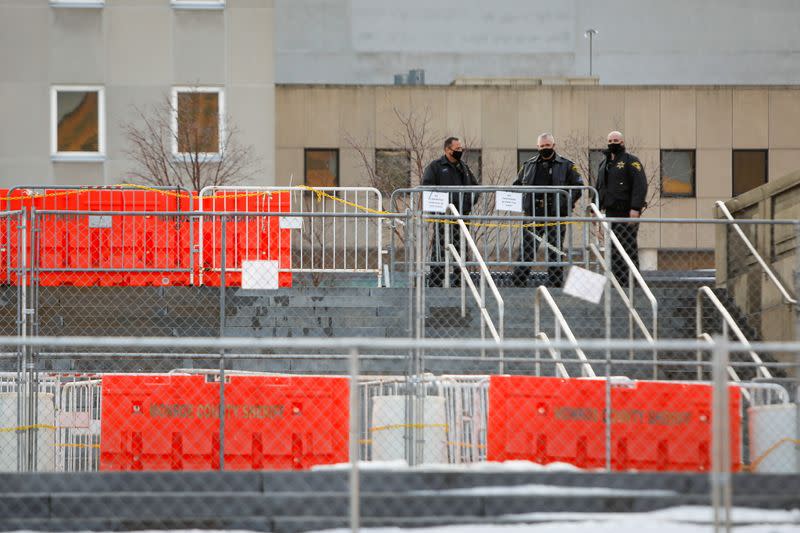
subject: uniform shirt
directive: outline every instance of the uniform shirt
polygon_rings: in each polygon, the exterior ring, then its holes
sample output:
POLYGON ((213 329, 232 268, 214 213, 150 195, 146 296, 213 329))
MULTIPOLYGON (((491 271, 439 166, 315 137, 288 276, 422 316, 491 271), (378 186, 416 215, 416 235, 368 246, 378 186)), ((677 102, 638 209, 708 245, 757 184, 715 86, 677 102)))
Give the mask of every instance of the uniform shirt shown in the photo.
POLYGON ((598 173, 598 191, 600 196, 601 208, 614 211, 627 211, 632 209, 640 212, 645 207, 648 185, 644 169, 639 159, 626 151, 616 155, 615 159, 607 158, 601 162, 598 173))
POLYGON ((552 160, 545 160, 541 158, 537 161, 537 165, 533 185, 536 186, 551 186, 553 183, 553 171, 552 160))

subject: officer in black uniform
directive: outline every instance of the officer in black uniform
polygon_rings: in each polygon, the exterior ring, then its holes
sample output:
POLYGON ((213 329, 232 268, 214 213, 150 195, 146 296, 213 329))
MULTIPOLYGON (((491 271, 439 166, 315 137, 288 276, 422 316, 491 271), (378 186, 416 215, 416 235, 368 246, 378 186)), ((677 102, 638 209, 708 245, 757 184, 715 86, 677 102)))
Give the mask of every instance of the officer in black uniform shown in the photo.
MULTIPOLYGON (((583 181, 576 165, 571 161, 555 153, 555 140, 551 133, 543 133, 538 137, 537 144, 539 153, 524 163, 513 185, 534 186, 583 186, 583 181)), ((561 287, 563 283, 563 268, 552 263, 564 261, 563 247, 566 225, 551 221, 539 223, 533 228, 523 228, 521 261, 529 262, 534 260, 537 239, 546 250, 546 262, 552 264, 548 268, 547 285, 553 287, 561 287)), ((568 217, 575 204, 580 197, 580 191, 572 191, 565 195, 562 190, 552 194, 544 193, 535 193, 525 194, 523 200, 523 208, 526 216, 568 217)), ((514 286, 526 286, 530 273, 530 266, 516 266, 513 276, 514 286)))
MULTIPOLYGON (((613 131, 608 134, 606 157, 601 163, 598 170, 598 188, 600 207, 608 217, 638 219, 646 205, 646 198, 648 186, 644 167, 636 156, 626 152, 623 135, 617 131, 613 131)), ((632 221, 611 223, 611 228, 635 266, 639 266, 637 238, 639 223, 632 221)), ((621 285, 626 286, 629 280, 628 268, 616 248, 612 246, 612 271, 621 285)))
MULTIPOLYGON (((421 185, 426 186, 473 186, 478 185, 478 181, 467 164, 462 159, 464 151, 461 141, 455 137, 448 137, 444 142, 444 155, 440 158, 433 161, 427 166, 423 174, 421 185)), ((431 268, 427 284, 432 287, 441 287, 444 281, 445 237, 446 223, 435 223, 436 229, 431 255, 431 268)), ((462 215, 469 215, 476 195, 464 192, 452 192, 449 199, 452 204, 456 206, 462 215)), ((457 226, 451 226, 451 241, 456 249, 460 251, 460 231, 457 226)), ((459 271, 454 267, 452 281, 456 286, 460 281, 459 271)))

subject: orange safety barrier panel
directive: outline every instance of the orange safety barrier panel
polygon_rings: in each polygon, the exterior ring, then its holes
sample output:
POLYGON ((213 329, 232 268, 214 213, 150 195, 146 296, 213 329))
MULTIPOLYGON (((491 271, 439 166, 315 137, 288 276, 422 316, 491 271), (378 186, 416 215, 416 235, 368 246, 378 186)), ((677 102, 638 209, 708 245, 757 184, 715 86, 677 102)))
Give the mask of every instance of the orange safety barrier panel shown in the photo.
MULTIPOLYGON (((0 284, 6 284, 15 285, 19 284, 17 270, 21 258, 19 254, 20 250, 19 241, 19 228, 21 220, 18 216, 0 218, 0 284)), ((22 203, 20 199, 8 201, 8 189, 0 189, 0 198, 6 199, 2 209, 9 211, 16 211, 22 209, 22 203)))
MULTIPOLYGON (((192 275, 190 220, 187 216, 193 211, 190 195, 167 194, 153 190, 111 189, 49 190, 22 203, 38 210, 74 211, 169 212, 175 216, 119 215, 70 215, 46 214, 37 216, 38 242, 37 268, 41 285, 110 286, 139 286, 190 285, 192 275)), ((15 197, 25 191, 14 191, 15 197)))
MULTIPOLYGON (((211 197, 203 197, 201 207, 204 212, 243 212, 252 213, 257 216, 243 216, 229 217, 225 223, 226 235, 225 259, 226 275, 226 284, 232 286, 242 286, 242 267, 244 261, 277 261, 279 266, 278 287, 292 287, 291 258, 291 229, 281 227, 279 216, 258 216, 259 213, 291 212, 290 192, 286 191, 268 193, 238 192, 220 192, 211 197)), ((222 266, 222 223, 220 217, 204 217, 202 235, 203 242, 202 277, 204 285, 219 286, 222 266)))
MULTIPOLYGON (((307 469, 315 465, 348 462, 349 380, 343 377, 231 376, 225 385, 224 469, 233 470, 282 469, 307 469)), ((220 470, 220 384, 202 375, 105 375, 102 379, 102 396, 100 470, 220 470)))
MULTIPOLYGON (((569 379, 520 376, 492 376, 490 380, 487 457, 490 461, 529 460, 542 464, 564 462, 583 468, 605 468, 605 428, 606 384, 604 380, 569 379)), ((711 415, 712 390, 710 385, 660 382, 632 382, 622 385, 614 384, 611 393, 611 465, 613 470, 674 471, 709 471, 711 463, 711 415)), ((730 418, 732 469, 741 470, 741 400, 739 388, 730 387, 730 418)))

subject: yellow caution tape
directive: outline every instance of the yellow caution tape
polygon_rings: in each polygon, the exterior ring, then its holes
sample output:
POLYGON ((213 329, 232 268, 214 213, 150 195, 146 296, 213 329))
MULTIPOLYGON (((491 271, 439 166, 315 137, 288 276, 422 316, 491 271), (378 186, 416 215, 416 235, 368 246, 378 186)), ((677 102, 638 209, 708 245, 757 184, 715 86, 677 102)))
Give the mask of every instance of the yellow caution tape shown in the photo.
POLYGON ((752 472, 756 470, 760 464, 762 462, 779 447, 783 444, 787 443, 791 443, 796 445, 800 445, 800 439, 795 439, 786 437, 777 441, 764 452, 753 461, 751 463, 747 469, 752 472))
POLYGON ((36 429, 43 429, 56 430, 57 428, 56 426, 43 424, 36 424, 34 425, 29 425, 13 427, 0 428, 0 432, 11 432, 26 431, 36 429))
POLYGON ((442 428, 448 430, 449 426, 446 424, 394 424, 390 425, 380 426, 369 428, 369 432, 387 431, 385 430, 400 429, 411 428, 415 429, 434 428, 442 428))
POLYGON ((87 448, 98 449, 101 447, 100 444, 91 444, 69 443, 61 443, 59 444, 55 444, 55 447, 72 448, 87 448))
MULTIPOLYGON (((193 199, 192 193, 187 191, 171 191, 145 185, 125 183, 103 189, 89 188, 20 196, 0 197, 0 201, 23 200, 76 195, 98 190, 133 189, 152 192, 171 197, 193 199)), ((301 189, 310 191, 315 194, 318 202, 325 198, 367 213, 390 216, 396 214, 388 211, 375 209, 346 200, 324 191, 305 185, 300 185, 301 189)), ((497 228, 530 228, 554 226, 583 223, 576 221, 556 221, 539 223, 535 222, 523 224, 464 221, 465 225, 474 227, 497 228)), ((231 199, 264 196, 292 192, 288 189, 281 190, 255 191, 229 194, 229 193, 200 197, 201 200, 214 199, 231 199)), ((429 223, 458 224, 457 220, 447 219, 427 218, 423 220, 429 223)))

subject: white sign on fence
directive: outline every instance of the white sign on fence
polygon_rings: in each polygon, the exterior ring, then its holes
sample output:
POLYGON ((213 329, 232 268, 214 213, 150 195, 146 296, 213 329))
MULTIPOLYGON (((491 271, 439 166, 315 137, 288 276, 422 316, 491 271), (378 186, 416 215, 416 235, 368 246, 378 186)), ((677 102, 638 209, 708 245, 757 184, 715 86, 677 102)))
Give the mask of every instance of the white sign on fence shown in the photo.
POLYGON ((522 203, 522 193, 519 193, 507 191, 497 191, 495 195, 495 210, 500 211, 523 212, 522 203))
POLYGON ((277 289, 279 285, 279 265, 278 261, 253 260, 254 261, 244 260, 242 263, 242 289, 277 289))
POLYGON ((281 216, 279 224, 281 229, 302 229, 303 219, 302 217, 281 216))
POLYGON ((448 193, 431 191, 423 191, 423 211, 428 212, 445 213, 449 202, 448 193))
POLYGON ((564 288, 564 293, 577 298, 596 304, 600 302, 607 280, 605 276, 577 266, 572 266, 569 271, 564 288))

